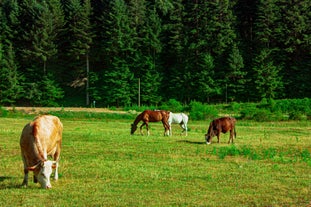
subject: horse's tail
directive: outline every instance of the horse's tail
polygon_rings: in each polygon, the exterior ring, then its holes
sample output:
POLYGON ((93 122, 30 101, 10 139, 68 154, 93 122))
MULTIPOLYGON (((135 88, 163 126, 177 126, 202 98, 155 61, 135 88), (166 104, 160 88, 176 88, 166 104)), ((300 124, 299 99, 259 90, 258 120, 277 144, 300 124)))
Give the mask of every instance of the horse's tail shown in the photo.
POLYGON ((236 127, 234 125, 234 136, 236 139, 236 127))
POLYGON ((233 118, 231 118, 233 122, 234 136, 236 139, 236 129, 235 125, 237 121, 236 119, 232 117, 233 118))
POLYGON ((172 122, 172 112, 168 112, 168 120, 167 121, 170 126, 172 122))

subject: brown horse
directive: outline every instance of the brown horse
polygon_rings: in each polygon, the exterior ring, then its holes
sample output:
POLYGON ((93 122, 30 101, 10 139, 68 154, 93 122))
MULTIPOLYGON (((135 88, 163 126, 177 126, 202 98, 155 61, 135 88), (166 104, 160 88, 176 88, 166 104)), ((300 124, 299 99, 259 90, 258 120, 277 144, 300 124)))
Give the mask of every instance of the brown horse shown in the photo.
POLYGON ((153 110, 146 110, 137 116, 133 124, 131 124, 131 134, 132 134, 136 131, 138 123, 141 121, 143 121, 143 123, 140 127, 140 132, 143 136, 142 128, 145 124, 146 125, 147 133, 149 137, 149 125, 148 127, 149 122, 157 122, 162 121, 165 131, 164 132, 164 136, 169 134, 169 126, 168 121, 169 115, 169 111, 159 110, 151 111, 153 110))
POLYGON ((230 131, 230 136, 228 144, 230 144, 230 139, 233 144, 233 136, 236 137, 236 132, 235 127, 236 119, 231 117, 223 117, 214 120, 210 123, 209 128, 207 134, 205 134, 206 143, 209 144, 211 143, 212 137, 217 136, 218 142, 219 144, 220 132, 225 133, 229 131, 230 131))

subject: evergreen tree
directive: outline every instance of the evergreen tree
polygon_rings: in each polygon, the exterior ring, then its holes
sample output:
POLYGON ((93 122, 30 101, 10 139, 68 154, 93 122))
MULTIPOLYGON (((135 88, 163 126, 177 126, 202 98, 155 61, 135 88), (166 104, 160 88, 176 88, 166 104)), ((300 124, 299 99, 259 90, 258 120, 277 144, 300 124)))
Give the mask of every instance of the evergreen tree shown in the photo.
POLYGON ((226 81, 227 85, 226 90, 226 99, 228 99, 232 101, 235 100, 241 100, 245 99, 243 96, 245 86, 247 81, 246 77, 247 73, 244 69, 244 63, 242 55, 241 55, 238 47, 234 43, 232 50, 232 51, 229 55, 228 63, 229 65, 229 70, 226 75, 226 81))
POLYGON ((22 96, 23 90, 22 84, 23 76, 18 72, 17 67, 15 56, 14 48, 12 42, 13 38, 16 33, 13 28, 18 24, 18 17, 17 19, 18 11, 17 1, 4 1, 0 8, 0 104, 10 104, 14 103, 22 96))
POLYGON ((57 52, 56 38, 63 26, 62 13, 60 9, 60 5, 59 1, 53 0, 48 3, 44 1, 40 2, 29 1, 25 1, 22 5, 23 5, 23 12, 27 14, 24 15, 30 16, 32 24, 28 27, 23 36, 24 41, 28 42, 27 46, 22 49, 23 53, 23 57, 27 59, 31 59, 35 61, 41 62, 43 66, 42 74, 46 75, 46 66, 47 60, 54 56, 57 52))
POLYGON ((255 73, 253 75, 255 86, 259 93, 258 94, 257 98, 276 98, 281 97, 282 93, 283 84, 281 74, 282 67, 283 63, 277 58, 279 49, 277 42, 277 36, 279 28, 278 23, 280 20, 280 12, 279 7, 277 7, 276 0, 261 0, 259 1, 257 18, 255 22, 255 38, 257 51, 257 55, 255 56, 253 69, 255 73))
POLYGON ((163 27, 162 38, 161 36, 163 47, 162 54, 161 58, 165 69, 165 75, 163 78, 162 91, 166 92, 167 99, 174 98, 178 100, 184 100, 187 98, 184 96, 187 92, 185 91, 189 81, 183 80, 185 71, 184 62, 185 38, 186 38, 184 25, 185 9, 182 0, 177 0, 172 2, 173 8, 168 13, 166 18, 164 18, 163 27))
POLYGON ((131 93, 130 84, 133 78, 133 75, 130 71, 130 57, 133 51, 131 36, 130 23, 128 15, 127 6, 123 0, 117 0, 111 3, 111 11, 107 20, 107 34, 110 38, 106 43, 106 53, 110 58, 107 69, 105 69, 103 79, 103 84, 102 88, 103 98, 106 104, 121 105, 126 105, 130 104, 131 98, 131 93))
POLYGON ((311 91, 310 93, 311 83, 311 75, 310 71, 311 61, 311 14, 310 10, 311 6, 311 1, 296 1, 298 0, 290 1, 280 0, 282 18, 280 28, 278 41, 282 48, 283 56, 283 62, 285 62, 284 73, 285 89, 286 87, 287 96, 292 98, 296 97, 302 98, 307 97, 311 97, 311 91))
POLYGON ((187 41, 185 53, 185 64, 190 64, 186 66, 192 76, 190 82, 194 83, 191 90, 190 99, 196 99, 202 101, 209 100, 210 96, 215 96, 221 94, 221 81, 215 81, 218 79, 222 80, 225 73, 224 68, 227 67, 223 60, 227 54, 227 49, 230 48, 236 37, 233 25, 235 18, 232 12, 233 5, 228 0, 218 1, 213 2, 209 1, 195 1, 191 3, 188 3, 187 8, 188 12, 186 21, 187 41), (213 69, 206 66, 205 58, 210 56, 212 57, 214 66, 213 69), (202 90, 205 89, 204 96, 202 96, 202 90), (209 87, 203 86, 210 83, 209 87), (202 73, 207 76, 202 77, 202 73), (193 93, 193 91, 197 91, 199 93, 193 93), (211 80, 215 80, 212 83, 211 80))
POLYGON ((82 0, 84 1, 76 0, 70 0, 65 2, 64 8, 66 15, 65 22, 66 30, 64 35, 66 35, 66 46, 65 50, 66 54, 69 58, 70 63, 68 63, 71 67, 72 75, 77 77, 78 75, 78 80, 75 81, 83 84, 77 84, 85 86, 86 92, 86 105, 90 105, 89 94, 89 58, 89 54, 93 37, 92 31, 92 27, 90 23, 90 17, 92 10, 90 0, 82 0))
POLYGON ((130 1, 128 7, 130 19, 130 27, 132 31, 132 37, 134 41, 133 48, 135 48, 132 56, 133 60, 131 70, 134 74, 136 78, 140 78, 141 88, 141 102, 144 104, 156 104, 160 102, 162 98, 160 94, 160 90, 161 78, 160 69, 157 68, 157 61, 162 48, 161 47, 161 43, 159 37, 161 30, 161 23, 155 8, 154 5, 150 4, 148 5, 146 1, 138 0, 133 0, 135 1, 130 1))
POLYGON ((161 72, 161 67, 159 63, 159 55, 162 49, 162 45, 159 38, 161 33, 161 23, 158 15, 154 6, 150 6, 147 10, 149 15, 146 17, 146 21, 144 26, 144 30, 142 31, 143 35, 143 44, 140 49, 142 52, 142 57, 140 66, 142 70, 140 74, 141 80, 142 85, 141 90, 142 95, 141 100, 144 103, 153 104, 157 104, 161 101, 162 97, 160 93, 160 86, 162 81, 162 77, 166 71, 161 72))
POLYGON ((280 75, 281 67, 274 64, 271 53, 273 52, 269 49, 263 49, 254 61, 254 65, 253 69, 255 73, 255 76, 254 83, 257 90, 257 97, 260 98, 278 98, 280 91, 282 91, 283 87, 282 77, 280 75))

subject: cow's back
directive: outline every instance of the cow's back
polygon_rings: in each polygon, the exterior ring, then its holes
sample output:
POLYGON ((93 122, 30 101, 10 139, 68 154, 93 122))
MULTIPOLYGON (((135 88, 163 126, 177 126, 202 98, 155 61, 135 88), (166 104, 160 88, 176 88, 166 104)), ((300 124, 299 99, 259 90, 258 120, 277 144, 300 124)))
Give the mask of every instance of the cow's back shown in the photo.
POLYGON ((44 115, 36 118, 30 123, 25 126, 22 132, 20 143, 22 153, 25 157, 29 166, 40 160, 46 160, 48 155, 54 152, 57 146, 61 145, 63 127, 58 117, 53 116, 49 115, 44 115))
POLYGON ((36 119, 33 123, 33 134, 36 140, 37 138, 41 144, 48 154, 55 148, 57 144, 61 142, 62 138, 62 134, 63 126, 58 117, 49 115, 44 115, 46 116, 41 116, 36 119))

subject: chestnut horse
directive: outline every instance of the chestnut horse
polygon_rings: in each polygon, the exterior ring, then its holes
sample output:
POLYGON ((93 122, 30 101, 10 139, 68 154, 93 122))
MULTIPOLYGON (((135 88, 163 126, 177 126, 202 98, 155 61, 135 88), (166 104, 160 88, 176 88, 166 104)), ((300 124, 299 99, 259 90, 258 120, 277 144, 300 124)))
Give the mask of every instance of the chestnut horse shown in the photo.
POLYGON ((140 132, 143 136, 142 127, 146 124, 147 134, 149 137, 149 122, 157 122, 162 121, 165 131, 164 132, 164 136, 169 134, 169 126, 168 121, 169 115, 169 111, 159 110, 153 110, 155 111, 150 110, 146 110, 137 116, 133 124, 131 124, 131 134, 134 134, 135 130, 136 131, 138 123, 141 121, 144 123, 140 126, 140 132))
POLYGON ((230 144, 230 139, 233 144, 233 136, 236 137, 236 132, 235 127, 236 119, 232 117, 224 117, 213 120, 210 124, 209 127, 207 134, 205 134, 206 144, 210 144, 212 139, 212 137, 217 136, 218 142, 219 144, 220 132, 225 133, 229 131, 230 131, 230 135, 229 139, 228 144, 230 144))

